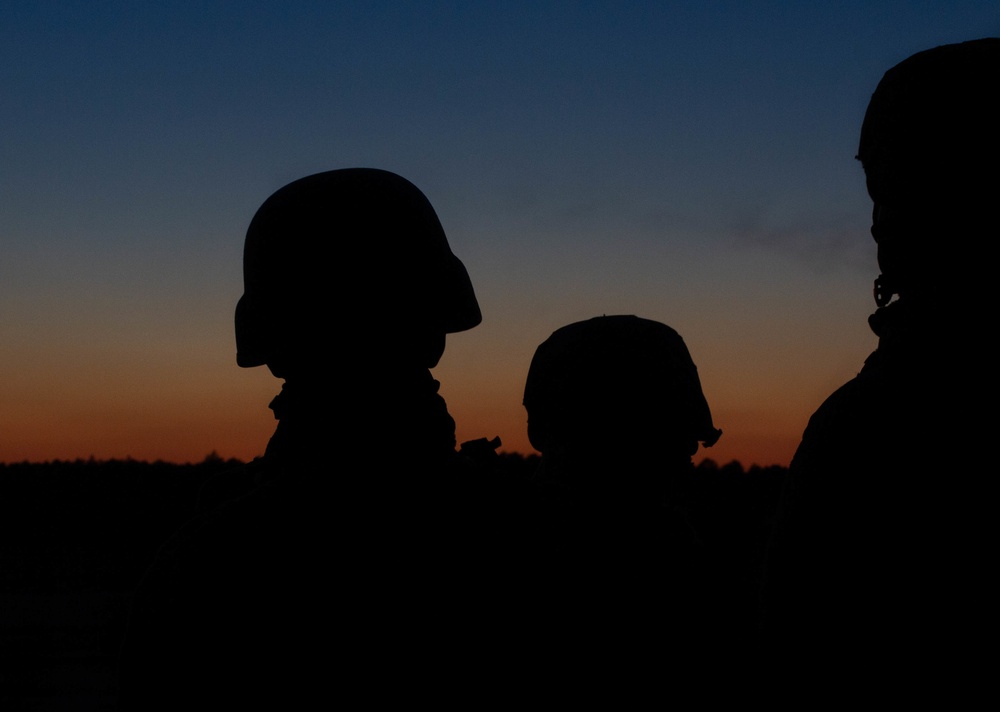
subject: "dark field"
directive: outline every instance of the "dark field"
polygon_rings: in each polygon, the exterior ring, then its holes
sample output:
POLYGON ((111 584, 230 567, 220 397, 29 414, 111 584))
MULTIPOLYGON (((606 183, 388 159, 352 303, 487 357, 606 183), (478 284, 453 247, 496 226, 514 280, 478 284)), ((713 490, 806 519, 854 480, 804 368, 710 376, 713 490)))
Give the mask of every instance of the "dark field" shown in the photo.
MULTIPOLYGON (((242 465, 212 456, 193 466, 132 461, 89 461, 0 464, 0 684, 0 710, 116 710, 116 658, 126 628, 131 595, 159 545, 194 513, 199 488, 212 476, 242 465)), ((758 573, 785 468, 743 468, 738 462, 720 467, 707 459, 696 469, 688 490, 687 512, 706 540, 730 557, 734 564, 758 573)), ((531 477, 537 458, 501 454, 497 467, 510 477, 531 477)))

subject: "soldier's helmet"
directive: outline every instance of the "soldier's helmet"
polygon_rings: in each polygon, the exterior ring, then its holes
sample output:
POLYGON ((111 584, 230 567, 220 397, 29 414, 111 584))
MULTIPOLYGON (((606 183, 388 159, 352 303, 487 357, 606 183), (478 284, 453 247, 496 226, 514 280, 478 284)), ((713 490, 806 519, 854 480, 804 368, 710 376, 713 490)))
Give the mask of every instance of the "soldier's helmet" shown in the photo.
POLYGON ((665 324, 631 315, 612 315, 572 323, 557 330, 537 348, 530 365, 522 401, 528 413, 528 435, 532 446, 544 454, 553 443, 594 439, 610 443, 649 441, 655 443, 676 443, 693 456, 700 442, 707 447, 714 445, 723 431, 715 428, 696 367, 680 334, 665 324))
POLYGON ((348 168, 314 174, 289 183, 272 194, 258 209, 247 230, 243 258, 244 292, 237 304, 235 318, 237 361, 242 368, 270 364, 276 354, 320 354, 333 351, 349 351, 374 336, 386 341, 440 334, 464 331, 481 323, 480 309, 466 268, 451 250, 438 216, 426 196, 411 182, 392 172, 369 168, 348 168))
MULTIPOLYGON (((876 204, 872 233, 879 245, 879 259, 885 276, 896 285, 908 280, 946 277, 958 263, 972 267, 989 261, 971 241, 985 220, 995 220, 997 193, 1000 183, 1000 38, 986 38, 944 45, 916 53, 885 72, 871 97, 862 125, 857 158, 862 162, 869 194, 876 204)), ((995 235, 987 241, 991 251, 995 235)))
POLYGON ((862 162, 872 198, 894 197, 902 191, 956 189, 966 191, 993 180, 1000 144, 1000 38, 986 38, 940 46, 916 53, 885 72, 871 98, 863 121, 857 158, 862 162))

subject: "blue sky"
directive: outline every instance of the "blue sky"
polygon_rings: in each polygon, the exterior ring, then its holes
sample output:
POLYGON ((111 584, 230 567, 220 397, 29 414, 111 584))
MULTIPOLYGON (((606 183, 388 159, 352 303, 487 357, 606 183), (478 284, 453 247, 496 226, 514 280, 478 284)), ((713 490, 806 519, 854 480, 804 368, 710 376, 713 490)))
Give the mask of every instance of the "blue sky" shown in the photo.
POLYGON ((266 403, 281 384, 264 371, 235 367, 231 311, 241 291, 241 242, 251 216, 268 194, 295 178, 336 167, 371 166, 394 170, 417 184, 435 205, 455 252, 469 268, 485 316, 480 328, 451 338, 437 375, 463 438, 498 434, 514 450, 526 449, 521 389, 533 349, 558 326, 602 313, 632 313, 667 322, 687 340, 723 436, 710 457, 787 464, 807 417, 828 392, 855 373, 876 342, 865 324, 876 269, 862 169, 853 158, 865 106, 883 71, 914 52, 941 44, 1000 34, 1000 5, 994 2, 579 2, 11 3, 0 9, 0 291, 0 354, 9 377, 0 386, 0 461, 88 456, 196 460, 212 450, 243 458, 259 454, 273 425, 266 403))

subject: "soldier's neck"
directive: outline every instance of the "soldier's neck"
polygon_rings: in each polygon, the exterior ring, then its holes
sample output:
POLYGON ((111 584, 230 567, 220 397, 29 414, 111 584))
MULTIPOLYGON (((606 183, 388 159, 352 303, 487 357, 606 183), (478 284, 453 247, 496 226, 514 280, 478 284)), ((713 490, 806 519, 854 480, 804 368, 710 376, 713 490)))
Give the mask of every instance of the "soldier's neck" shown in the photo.
POLYGON ((406 453, 455 452, 455 425, 444 400, 438 393, 438 384, 427 369, 416 369, 405 373, 368 374, 363 378, 347 373, 315 379, 286 380, 281 393, 269 404, 280 424, 268 449, 270 454, 297 454, 336 447, 342 449, 382 450, 399 457, 406 453))

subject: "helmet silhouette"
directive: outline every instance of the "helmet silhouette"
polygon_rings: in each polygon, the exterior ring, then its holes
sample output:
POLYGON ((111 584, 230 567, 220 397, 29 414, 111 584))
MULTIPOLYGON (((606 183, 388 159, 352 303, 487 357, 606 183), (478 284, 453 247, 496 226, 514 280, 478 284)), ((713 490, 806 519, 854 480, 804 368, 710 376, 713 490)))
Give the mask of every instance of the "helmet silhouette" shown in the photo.
POLYGON ((273 193, 259 208, 248 227, 244 250, 244 292, 236 307, 235 324, 238 365, 249 368, 270 363, 278 354, 321 354, 351 347, 374 337, 385 341, 458 332, 480 324, 481 314, 468 273, 460 260, 452 253, 438 217, 425 195, 413 183, 390 171, 368 168, 348 168, 319 173, 296 180, 273 193))
POLYGON ((927 49, 913 55, 886 71, 873 93, 863 121, 857 156, 864 168, 868 193, 874 202, 872 234, 878 244, 878 258, 882 274, 874 287, 877 305, 886 306, 893 294, 951 290, 962 294, 972 282, 968 273, 990 265, 991 240, 977 242, 974 238, 996 233, 995 195, 1000 185, 996 166, 1000 158, 1000 103, 997 94, 1000 83, 1000 38, 985 38, 927 49))
POLYGON ((937 195, 943 190, 964 192, 991 181, 989 171, 1000 154, 1000 102, 997 95, 1000 84, 1000 37, 975 40, 940 46, 916 53, 885 72, 871 97, 862 125, 857 158, 861 161, 865 170, 870 195, 874 200, 904 198, 916 191, 937 195))
POLYGON ((706 447, 713 445, 722 434, 714 427, 709 407, 703 394, 696 367, 681 336, 668 325, 631 315, 599 316, 565 326, 557 330, 535 350, 526 381, 523 403, 528 413, 528 435, 532 446, 544 454, 553 442, 584 437, 589 433, 606 441, 634 441, 638 438, 676 441, 684 444, 693 455, 701 441, 706 447))

